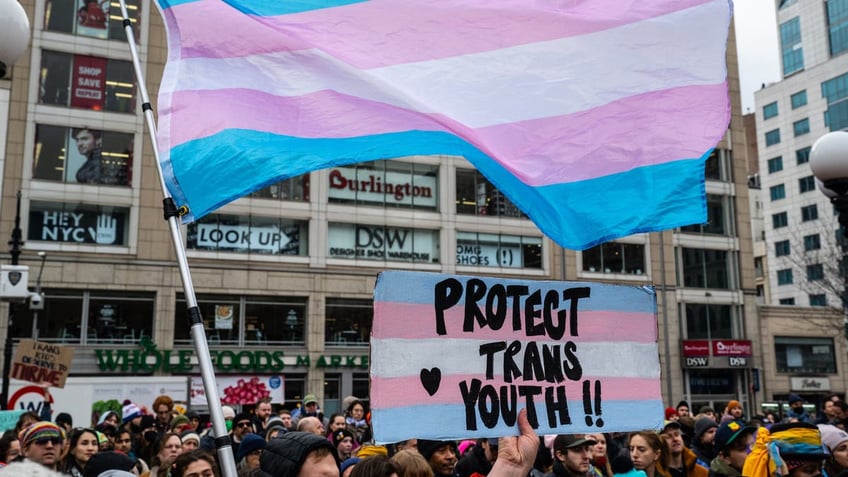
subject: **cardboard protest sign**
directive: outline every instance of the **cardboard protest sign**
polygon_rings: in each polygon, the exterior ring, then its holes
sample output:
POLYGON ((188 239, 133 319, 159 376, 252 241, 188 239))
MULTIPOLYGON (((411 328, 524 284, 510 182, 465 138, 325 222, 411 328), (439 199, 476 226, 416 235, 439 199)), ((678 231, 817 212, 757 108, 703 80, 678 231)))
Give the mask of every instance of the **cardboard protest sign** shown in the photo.
POLYGON ((40 384, 47 383, 54 387, 63 388, 69 372, 73 355, 73 348, 50 343, 39 342, 29 339, 22 339, 17 348, 13 362, 11 376, 13 378, 40 384))
POLYGON ((380 273, 375 289, 373 329, 371 343, 371 400, 374 437, 385 444, 411 438, 444 439, 495 437, 517 434, 516 418, 519 410, 526 407, 531 425, 541 434, 631 431, 661 428, 663 415, 657 335, 656 296, 653 287, 635 287, 590 283, 518 280, 397 271, 380 273))

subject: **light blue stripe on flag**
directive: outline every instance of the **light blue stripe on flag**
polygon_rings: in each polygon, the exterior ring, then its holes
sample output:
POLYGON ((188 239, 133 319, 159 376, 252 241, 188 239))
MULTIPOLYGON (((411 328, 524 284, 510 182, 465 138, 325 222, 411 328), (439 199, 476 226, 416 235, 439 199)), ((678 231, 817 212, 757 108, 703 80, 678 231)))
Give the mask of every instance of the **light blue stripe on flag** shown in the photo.
MULTIPOLYGON (((538 435, 606 432, 603 428, 596 425, 599 416, 607 425, 614 425, 617 432, 635 431, 645 429, 662 428, 663 403, 658 400, 634 401, 603 401, 601 416, 585 413, 579 383, 573 383, 571 392, 575 392, 575 396, 569 396, 569 416, 573 424, 556 428, 549 427, 544 403, 537 403, 539 426, 536 430, 538 435), (593 426, 586 425, 586 416, 592 418, 593 426)), ((450 420, 454 422, 466 422, 466 409, 462 404, 451 405, 412 406, 399 408, 372 410, 372 424, 375 430, 381 437, 382 443, 390 443, 413 438, 418 435, 439 436, 430 438, 453 439, 459 436, 444 435, 444 422, 450 420), (397 423, 399 422, 416 423, 412 426, 398 426, 394 424, 383 424, 383 431, 377 431, 382 423, 397 423), (385 432, 385 428, 390 428, 390 432, 385 432)), ((466 436, 482 437, 497 437, 518 435, 517 425, 511 428, 504 425, 500 419, 499 424, 491 429, 479 425, 477 431, 470 431, 466 436)), ((518 409, 525 408, 523 404, 518 409)))
POLYGON ((624 235, 672 228, 684 223, 704 223, 707 217, 705 199, 704 164, 711 151, 698 158, 685 159, 663 164, 638 168, 625 172, 577 182, 536 187, 526 185, 481 151, 458 137, 443 132, 411 131, 353 138, 300 138, 247 130, 227 130, 176 146, 170 153, 183 159, 177 166, 167 162, 162 165, 168 181, 179 186, 170 190, 178 205, 187 204, 186 197, 192 197, 193 208, 183 221, 190 222, 239 197, 280 180, 327 167, 366 161, 414 155, 432 155, 439 154, 463 156, 471 162, 501 191, 509 191, 508 197, 531 218, 544 233, 568 248, 584 249, 624 235), (588 218, 585 213, 586 209, 598 211, 588 218))

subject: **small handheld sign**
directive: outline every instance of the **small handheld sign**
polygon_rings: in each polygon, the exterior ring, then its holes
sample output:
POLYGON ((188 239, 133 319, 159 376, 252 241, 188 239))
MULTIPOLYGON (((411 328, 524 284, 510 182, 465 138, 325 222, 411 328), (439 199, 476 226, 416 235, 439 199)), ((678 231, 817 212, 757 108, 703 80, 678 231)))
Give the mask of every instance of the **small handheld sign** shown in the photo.
POLYGON ((375 289, 371 376, 372 424, 376 441, 386 443, 412 438, 443 439, 494 437, 517 434, 516 420, 519 410, 526 408, 531 425, 541 434, 553 434, 628 431, 661 427, 663 412, 657 339, 656 296, 653 287, 635 287, 590 283, 518 280, 397 271, 381 272, 375 289))

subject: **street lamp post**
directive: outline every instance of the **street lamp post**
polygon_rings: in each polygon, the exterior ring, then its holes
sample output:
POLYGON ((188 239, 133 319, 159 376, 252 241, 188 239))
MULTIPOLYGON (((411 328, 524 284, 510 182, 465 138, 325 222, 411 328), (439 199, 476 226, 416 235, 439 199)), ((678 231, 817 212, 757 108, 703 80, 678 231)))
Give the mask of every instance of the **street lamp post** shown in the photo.
POLYGON ((0 78, 4 77, 8 66, 12 65, 25 51, 28 44, 29 36, 29 24, 27 16, 23 8, 17 0, 0 0, 0 78))
MULTIPOLYGON (((8 409, 9 397, 9 384, 11 372, 12 350, 13 341, 12 338, 12 326, 17 304, 13 301, 9 301, 8 325, 6 331, 4 350, 2 393, 2 409, 8 409)), ((7 243, 10 245, 11 265, 18 265, 21 252, 24 244, 20 227, 20 216, 21 194, 19 190, 17 194, 15 225, 11 236, 11 240, 7 243)))
POLYGON ((845 239, 848 239, 848 132, 842 131, 835 131, 826 134, 817 140, 811 149, 809 162, 811 170, 816 178, 816 182, 820 190, 827 196, 838 213, 838 220, 842 230, 842 257, 839 268, 843 278, 843 289, 841 299, 845 317, 846 332, 848 332, 848 264, 845 257, 845 239))

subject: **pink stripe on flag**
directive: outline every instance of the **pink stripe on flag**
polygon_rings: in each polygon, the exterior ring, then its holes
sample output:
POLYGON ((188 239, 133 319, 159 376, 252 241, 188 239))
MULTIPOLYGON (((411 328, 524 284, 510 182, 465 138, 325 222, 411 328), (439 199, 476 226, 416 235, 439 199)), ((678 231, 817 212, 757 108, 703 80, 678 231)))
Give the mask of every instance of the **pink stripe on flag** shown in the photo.
MULTIPOLYGON (((578 330, 580 343, 622 341, 638 343, 655 343, 657 339, 656 317, 651 313, 612 311, 578 311, 578 330)), ((371 336, 376 339, 404 339, 417 340, 437 337, 434 309, 433 304, 418 304, 395 302, 374 302, 374 315, 385 317, 375 321, 371 336), (422 320, 433 324, 428 328, 417 326, 409 326, 409 320, 422 320)), ((508 310, 504 326, 499 331, 488 328, 480 328, 476 321, 473 335, 461 332, 464 320, 464 306, 456 306, 445 311, 445 322, 448 335, 453 338, 471 338, 485 341, 514 340, 516 335, 512 328, 512 309, 508 310)), ((566 321, 566 336, 562 339, 567 341, 569 321, 566 321)), ((525 327, 523 318, 520 326, 525 327)))
MULTIPOLYGON (((459 384, 475 378, 481 378, 477 375, 451 375, 441 377, 439 391, 431 397, 423 387, 418 376, 395 378, 386 378, 372 377, 371 386, 371 402, 379 402, 382 409, 420 405, 453 404, 462 402, 459 384)), ((544 383, 534 382, 530 384, 548 387, 562 385, 566 386, 566 394, 569 401, 582 401, 582 382, 588 379, 592 381, 600 379, 602 383, 602 401, 629 401, 662 399, 657 379, 626 378, 596 378, 583 376, 579 381, 565 381, 561 383, 544 383)), ((491 380, 484 380, 484 385, 492 385, 497 389, 506 384, 500 375, 491 380)), ((512 383, 518 385, 528 384, 519 378, 512 383)))
POLYGON ((627 171, 637 167, 699 157, 721 137, 704 138, 702 124, 718 124, 726 119, 728 104, 721 101, 727 96, 727 86, 723 83, 716 85, 688 86, 647 93, 622 99, 593 109, 561 116, 523 121, 473 130, 441 115, 416 113, 402 108, 328 91, 323 91, 298 97, 280 97, 253 90, 180 91, 173 93, 169 109, 162 109, 163 114, 172 113, 171 122, 182 126, 172 131, 171 147, 198 138, 207 137, 226 129, 248 129, 296 137, 341 138, 381 134, 408 130, 449 131, 466 134, 472 143, 492 157, 508 158, 510 162, 501 164, 529 185, 539 186, 583 180, 627 171), (605 159, 587 167, 584 158, 587 150, 595 151, 594 156, 605 159))
POLYGON ((500 49, 518 45, 588 34, 652 18, 703 4, 710 0, 670 0, 634 3, 623 9, 620 0, 598 0, 591 2, 576 2, 560 11, 556 8, 529 10, 525 0, 498 0, 494 6, 489 0, 440 0, 436 2, 376 0, 294 14, 264 17, 245 15, 219 0, 202 0, 170 7, 165 13, 178 19, 182 38, 181 57, 237 57, 276 51, 293 51, 317 45, 327 53, 360 68, 372 68, 403 63, 422 61, 500 49), (372 55, 378 49, 381 55, 372 55))

